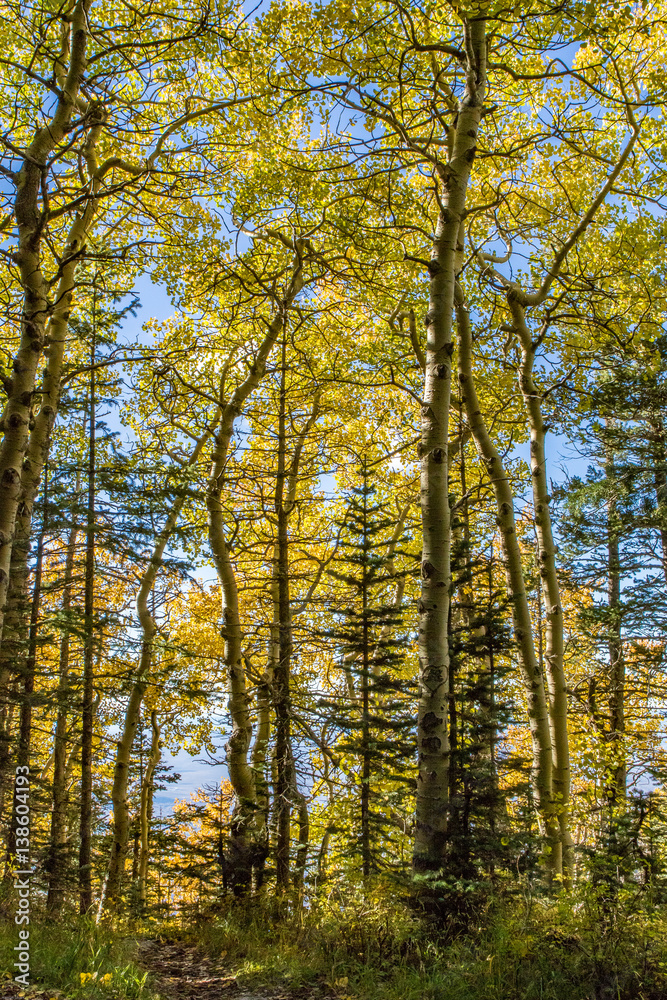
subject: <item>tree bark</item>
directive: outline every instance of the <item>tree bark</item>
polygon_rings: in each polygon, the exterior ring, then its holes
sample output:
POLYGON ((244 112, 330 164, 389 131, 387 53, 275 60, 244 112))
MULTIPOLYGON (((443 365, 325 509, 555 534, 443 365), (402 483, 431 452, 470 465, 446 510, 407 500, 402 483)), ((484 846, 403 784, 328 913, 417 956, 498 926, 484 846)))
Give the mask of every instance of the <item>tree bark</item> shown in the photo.
POLYGON ((549 701, 549 712, 553 760, 552 775, 554 805, 558 816, 560 839, 554 864, 555 870, 561 873, 565 884, 570 885, 574 864, 573 843, 570 828, 569 816, 571 773, 569 748, 567 687, 564 668, 564 622, 556 562, 556 551, 550 515, 545 444, 546 428, 541 409, 541 395, 534 381, 533 370, 538 341, 533 341, 525 319, 524 307, 511 292, 508 296, 514 327, 519 339, 521 351, 519 381, 530 430, 530 458, 535 527, 538 544, 538 562, 546 619, 546 637, 545 662, 549 701))
MULTIPOLYGON (((32 734, 32 716, 36 661, 39 617, 42 592, 43 563, 45 538, 48 528, 48 481, 45 476, 43 499, 44 506, 41 529, 37 544, 34 581, 30 617, 27 656, 19 661, 18 673, 22 684, 18 745, 16 760, 17 767, 24 769, 22 773, 30 773, 31 744, 32 734)), ((11 823, 7 840, 7 856, 9 863, 16 857, 16 830, 18 823, 16 792, 19 786, 15 786, 11 823)))
POLYGON ((58 684, 56 696, 57 710, 54 740, 52 795, 52 808, 48 854, 45 866, 48 879, 48 887, 46 907, 49 915, 58 917, 64 904, 66 884, 66 857, 68 797, 67 788, 67 765, 68 761, 67 744, 67 726, 69 707, 69 687, 70 619, 75 550, 78 527, 75 523, 71 530, 67 541, 62 603, 63 633, 60 641, 58 684))
POLYGON ((92 796, 93 790, 92 763, 94 717, 94 646, 95 638, 94 607, 96 491, 96 403, 95 399, 96 301, 94 296, 93 303, 93 328, 90 351, 89 412, 88 484, 84 597, 83 691, 81 751, 80 827, 79 870, 79 902, 80 912, 83 916, 90 911, 93 901, 91 859, 92 825, 92 796))
POLYGON ((295 861, 294 866, 293 887, 297 903, 300 904, 303 897, 305 872, 308 854, 310 833, 308 803, 307 797, 298 789, 295 761, 292 754, 291 771, 293 782, 291 797, 296 806, 298 821, 298 835, 295 861))
POLYGON ((273 555, 276 561, 277 599, 278 655, 273 684, 276 725, 276 744, 275 748, 277 777, 276 794, 276 892, 281 894, 289 888, 291 799, 294 786, 293 761, 291 749, 290 685, 292 648, 292 622, 290 598, 288 512, 285 502, 286 484, 286 330, 283 328, 278 426, 277 470, 274 503, 276 522, 276 542, 273 555))
POLYGON ((520 549, 516 533, 514 514, 514 497, 500 457, 491 439, 479 404, 472 370, 472 334, 469 315, 460 286, 457 290, 457 317, 459 382, 468 420, 477 449, 494 491, 498 514, 497 521, 501 534, 517 649, 526 695, 533 750, 532 780, 541 831, 546 839, 545 865, 552 872, 557 859, 560 833, 553 803, 552 750, 549 714, 543 679, 536 654, 520 549))
POLYGON ((141 915, 146 914, 147 902, 147 878, 149 858, 149 852, 150 820, 152 812, 153 784, 154 773, 161 759, 160 736, 160 730, 157 719, 157 713, 154 709, 151 713, 151 722, 152 736, 150 753, 141 788, 140 817, 140 835, 141 841, 138 870, 138 893, 139 911, 141 915))
MULTIPOLYGON (((8 675, 24 644, 23 611, 26 602, 28 582, 28 567, 33 509, 46 459, 60 401, 62 371, 73 296, 76 284, 76 270, 96 213, 98 202, 95 196, 100 184, 99 180, 91 178, 92 193, 84 208, 75 218, 70 228, 66 244, 70 250, 60 267, 60 276, 55 299, 47 325, 45 339, 46 363, 40 395, 40 403, 28 437, 21 473, 20 491, 11 550, 10 574, 4 612, 4 622, 0 647, 0 678, 8 675)), ((102 130, 101 122, 92 128, 86 142, 84 156, 92 172, 95 162, 95 147, 102 130)))
POLYGON ((226 859, 227 883, 237 895, 243 895, 251 885, 253 867, 258 857, 258 830, 261 826, 261 809, 257 803, 255 777, 249 758, 252 730, 242 646, 242 634, 236 578, 226 539, 222 493, 225 483, 226 462, 236 419, 241 413, 244 402, 259 384, 265 372, 269 354, 283 331, 289 308, 303 286, 303 241, 294 242, 295 261, 291 278, 283 298, 277 303, 275 312, 246 378, 236 387, 228 401, 220 400, 222 416, 211 457, 211 472, 206 495, 209 541, 222 592, 225 648, 225 659, 230 689, 229 708, 233 728, 226 748, 229 777, 236 799, 232 817, 230 836, 230 857, 226 859))
MULTIPOLYGON (((18 246, 14 258, 19 270, 24 296, 19 347, 13 363, 8 398, 1 423, 4 434, 0 450, 0 637, 8 587, 12 542, 21 489, 21 471, 28 442, 29 426, 38 370, 44 348, 46 324, 49 316, 48 289, 42 270, 41 250, 45 232, 46 214, 39 206, 49 158, 65 136, 78 100, 86 66, 87 18, 92 0, 78 0, 71 14, 68 46, 69 62, 52 116, 47 125, 39 129, 25 152, 22 168, 15 178, 16 192, 14 208, 18 232, 18 246)), ((65 256, 76 256, 80 247, 69 245, 65 256)))
POLYGON ((415 839, 413 860, 415 872, 437 871, 442 865, 446 843, 450 753, 448 727, 449 671, 448 623, 451 585, 451 541, 449 497, 449 434, 451 395, 452 334, 456 272, 459 266, 460 238, 469 181, 486 90, 486 22, 482 17, 464 21, 466 61, 465 74, 466 84, 455 121, 450 130, 450 153, 447 164, 438 164, 439 211, 431 260, 424 396, 420 450, 421 458, 421 500, 423 531, 422 584, 419 605, 419 644, 420 688, 418 718, 418 768, 415 839))
MULTIPOLYGON (((174 501, 164 525, 156 539, 150 561, 143 574, 136 598, 136 614, 141 630, 141 649, 137 669, 125 713, 122 735, 117 744, 112 787, 113 827, 111 849, 106 884, 99 910, 117 911, 120 907, 122 883, 128 844, 130 821, 128 794, 129 769, 132 749, 140 716, 143 698, 150 681, 157 627, 155 620, 147 604, 163 562, 165 548, 176 526, 187 495, 184 491, 174 501)), ((195 466, 219 418, 219 411, 211 427, 207 428, 196 442, 186 464, 189 468, 195 466)))

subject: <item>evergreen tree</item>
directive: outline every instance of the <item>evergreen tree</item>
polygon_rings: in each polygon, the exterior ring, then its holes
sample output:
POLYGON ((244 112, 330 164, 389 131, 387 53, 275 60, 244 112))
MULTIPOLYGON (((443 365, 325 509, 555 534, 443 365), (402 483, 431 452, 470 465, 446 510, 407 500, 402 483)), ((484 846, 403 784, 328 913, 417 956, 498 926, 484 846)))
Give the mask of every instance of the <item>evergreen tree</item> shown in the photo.
POLYGON ((395 571, 393 559, 405 538, 394 538, 396 522, 386 516, 384 504, 375 498, 376 488, 370 481, 369 466, 364 456, 359 473, 361 484, 347 492, 345 517, 337 524, 342 534, 337 568, 328 573, 344 586, 343 596, 333 609, 336 624, 324 634, 336 644, 342 667, 348 677, 348 698, 343 701, 320 700, 320 706, 331 710, 331 718, 341 733, 336 749, 354 756, 358 762, 359 801, 355 850, 361 858, 361 873, 365 877, 394 863, 392 848, 402 801, 414 783, 413 770, 415 753, 413 708, 414 684, 405 674, 408 642, 400 606, 388 599, 392 586, 396 586, 406 571, 395 571))

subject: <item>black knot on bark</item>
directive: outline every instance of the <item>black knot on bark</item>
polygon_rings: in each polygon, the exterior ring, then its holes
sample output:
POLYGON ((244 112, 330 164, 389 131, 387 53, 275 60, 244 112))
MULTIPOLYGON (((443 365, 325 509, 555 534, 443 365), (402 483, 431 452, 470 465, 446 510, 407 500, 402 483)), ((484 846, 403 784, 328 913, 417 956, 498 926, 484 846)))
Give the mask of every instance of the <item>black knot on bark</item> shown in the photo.
POLYGON ((440 448, 436 448, 432 450, 432 455, 433 461, 437 464, 441 464, 444 460, 445 454, 444 449, 440 448))
POLYGON ((417 604, 417 608, 420 615, 425 613, 426 609, 426 608, 424 604, 420 599, 417 604))
POLYGON ((426 580, 431 578, 431 577, 435 571, 435 567, 427 560, 424 560, 421 565, 421 572, 422 578, 426 580))
POLYGON ((427 327, 434 321, 434 317, 433 312, 429 311, 425 314, 424 318, 424 322, 426 327, 427 327))
POLYGON ((446 378, 449 370, 448 366, 444 364, 440 364, 436 366, 435 373, 437 378, 442 379, 446 378))
POLYGON ((442 724, 442 718, 440 718, 433 712, 427 712, 421 722, 421 728, 427 731, 431 730, 442 724))
POLYGON ((441 749, 441 742, 440 737, 434 736, 422 738, 421 745, 422 749, 427 751, 436 752, 441 749))
POLYGON ((5 487, 10 487, 18 485, 20 482, 20 472, 16 468, 10 467, 3 472, 2 481, 2 485, 5 487))
POLYGON ((441 266, 439 260, 434 258, 429 261, 427 267, 428 267, 428 271, 431 277, 435 277, 441 270, 441 266))

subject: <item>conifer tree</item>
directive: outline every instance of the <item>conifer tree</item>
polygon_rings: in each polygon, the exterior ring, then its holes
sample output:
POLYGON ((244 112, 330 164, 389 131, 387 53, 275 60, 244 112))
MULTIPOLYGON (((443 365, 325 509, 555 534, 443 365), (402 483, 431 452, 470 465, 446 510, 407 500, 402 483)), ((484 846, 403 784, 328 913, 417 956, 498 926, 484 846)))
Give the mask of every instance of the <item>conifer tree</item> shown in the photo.
POLYGON ((414 696, 414 686, 406 677, 407 637, 401 608, 387 599, 387 591, 406 573, 392 568, 396 545, 403 539, 394 539, 395 521, 386 516, 383 503, 375 498, 376 487, 371 483, 369 461, 363 455, 359 472, 361 484, 348 490, 346 512, 339 524, 341 534, 338 567, 327 572, 345 587, 333 610, 336 625, 325 634, 334 641, 348 677, 349 700, 332 702, 323 699, 320 706, 332 709, 332 718, 342 735, 336 749, 356 756, 358 763, 359 796, 358 813, 358 843, 363 878, 391 864, 392 828, 395 832, 396 799, 413 784, 415 744, 410 698, 414 696))

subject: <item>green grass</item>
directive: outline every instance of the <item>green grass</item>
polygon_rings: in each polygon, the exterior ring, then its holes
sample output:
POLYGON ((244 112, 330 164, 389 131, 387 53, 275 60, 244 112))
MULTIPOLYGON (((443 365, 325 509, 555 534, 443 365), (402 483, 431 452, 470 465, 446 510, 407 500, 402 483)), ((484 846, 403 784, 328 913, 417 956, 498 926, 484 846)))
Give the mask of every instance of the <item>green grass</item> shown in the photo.
POLYGON ((618 900, 612 909, 589 893, 588 897, 558 901, 533 900, 491 905, 463 935, 436 935, 399 903, 353 897, 340 905, 324 904, 299 919, 277 916, 270 906, 231 910, 189 938, 197 940, 213 959, 222 957, 233 966, 240 986, 279 984, 294 990, 317 986, 327 995, 365 1000, 665 1000, 667 996, 667 908, 649 907, 641 897, 618 900))
MULTIPOLYGON (((147 974, 135 963, 135 940, 108 928, 97 927, 91 922, 76 917, 52 923, 34 921, 30 927, 30 975, 31 985, 62 992, 66 997, 75 1000, 150 1000, 155 994, 151 991, 147 974)), ((0 928, 0 977, 14 978, 14 947, 18 938, 17 929, 12 923, 0 928)))
MULTIPOLYGON (((306 996, 359 1000, 667 1000, 667 905, 655 905, 639 890, 626 891, 611 901, 590 890, 557 900, 531 897, 487 901, 464 933, 435 932, 398 899, 380 891, 369 897, 348 889, 328 896, 300 915, 287 912, 270 899, 230 904, 189 926, 147 924, 145 933, 198 946, 216 963, 233 971, 242 990, 262 986, 298 1000, 306 996)), ((98 927, 75 918, 56 924, 36 923, 31 926, 31 973, 34 986, 57 990, 73 1000, 153 1000, 156 991, 136 960, 136 936, 143 932, 141 927, 98 927)), ((16 927, 0 928, 0 971, 12 976, 16 927)))

